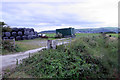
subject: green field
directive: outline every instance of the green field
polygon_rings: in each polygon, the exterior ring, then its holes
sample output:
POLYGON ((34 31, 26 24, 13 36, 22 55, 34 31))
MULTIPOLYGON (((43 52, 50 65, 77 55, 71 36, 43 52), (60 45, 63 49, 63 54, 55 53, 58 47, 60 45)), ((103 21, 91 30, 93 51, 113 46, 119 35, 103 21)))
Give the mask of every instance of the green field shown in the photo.
MULTIPOLYGON (((23 63, 19 65, 20 66, 16 68, 16 71, 9 76, 7 77, 12 78, 18 78, 16 77, 23 78, 27 77, 40 78, 78 78, 87 79, 88 77, 91 78, 112 78, 116 77, 118 65, 118 50, 117 52, 118 48, 118 42, 115 40, 112 41, 108 39, 110 38, 105 38, 101 35, 97 36, 89 36, 86 34, 84 34, 88 36, 79 37, 75 38, 72 42, 71 44, 63 45, 57 47, 57 49, 51 49, 42 51, 29 58, 25 59, 24 59, 23 63), (18 74, 24 74, 23 76, 18 74)), ((80 35, 82 34, 78 34, 76 35, 80 35)))
MULTIPOLYGON (((76 33, 75 35, 78 37, 82 36, 86 36, 91 35, 89 36, 95 35, 99 35, 99 33, 76 33)), ((53 33, 46 33, 46 36, 51 37, 53 37, 57 34, 53 33)))
POLYGON ((98 33, 76 33, 75 35, 78 37, 89 36, 101 35, 98 33))
POLYGON ((110 35, 113 37, 117 37, 117 39, 119 34, 107 34, 110 35))
POLYGON ((54 33, 46 33, 45 32, 46 36, 51 37, 55 37, 56 34, 54 33))

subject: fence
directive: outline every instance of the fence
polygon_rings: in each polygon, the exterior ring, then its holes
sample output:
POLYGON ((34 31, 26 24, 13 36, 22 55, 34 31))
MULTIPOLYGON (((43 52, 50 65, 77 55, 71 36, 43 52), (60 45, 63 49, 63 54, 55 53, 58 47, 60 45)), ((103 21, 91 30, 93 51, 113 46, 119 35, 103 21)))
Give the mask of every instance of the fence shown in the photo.
POLYGON ((47 47, 48 49, 53 48, 51 49, 56 49, 57 45, 61 45, 64 44, 64 45, 68 43, 71 43, 72 39, 70 38, 65 38, 63 39, 52 40, 48 40, 47 43, 47 47))

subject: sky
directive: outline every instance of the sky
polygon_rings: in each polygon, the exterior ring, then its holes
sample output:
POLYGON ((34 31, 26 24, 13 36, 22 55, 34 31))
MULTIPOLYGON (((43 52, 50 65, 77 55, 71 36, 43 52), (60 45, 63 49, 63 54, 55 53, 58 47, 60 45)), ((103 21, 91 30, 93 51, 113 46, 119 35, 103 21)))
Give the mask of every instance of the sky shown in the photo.
POLYGON ((9 26, 14 27, 20 27, 33 28, 38 32, 46 30, 54 30, 60 28, 72 27, 78 29, 85 28, 89 28, 108 27, 117 27, 118 25, 118 4, 119 0, 25 0, 27 1, 23 0, 2 0, 2 6, 0 6, 0 21, 2 21, 6 22, 9 26))

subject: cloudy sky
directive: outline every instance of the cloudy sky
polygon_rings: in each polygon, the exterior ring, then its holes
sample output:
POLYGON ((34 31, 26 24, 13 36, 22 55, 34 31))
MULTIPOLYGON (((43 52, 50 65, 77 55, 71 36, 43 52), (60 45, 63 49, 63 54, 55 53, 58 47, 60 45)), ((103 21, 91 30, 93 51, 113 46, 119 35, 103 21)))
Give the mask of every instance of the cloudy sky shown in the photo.
POLYGON ((88 28, 107 27, 117 27, 118 25, 118 1, 120 0, 25 0, 27 1, 23 0, 2 0, 2 6, 0 6, 0 16, 2 17, 1 20, 6 22, 6 23, 12 27, 32 27, 37 31, 50 30, 54 30, 57 28, 73 27, 78 29, 83 28, 88 28))

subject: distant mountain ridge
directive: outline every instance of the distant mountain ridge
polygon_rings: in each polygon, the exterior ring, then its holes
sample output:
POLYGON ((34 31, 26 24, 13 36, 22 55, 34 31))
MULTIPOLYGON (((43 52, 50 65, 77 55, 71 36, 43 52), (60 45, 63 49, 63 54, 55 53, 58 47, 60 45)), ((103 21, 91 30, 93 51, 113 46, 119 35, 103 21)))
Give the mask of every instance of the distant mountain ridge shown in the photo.
MULTIPOLYGON (((75 32, 78 33, 94 33, 107 32, 113 32, 118 33, 118 27, 103 27, 101 28, 94 28, 80 29, 75 29, 75 32)), ((56 33, 56 30, 50 30, 46 31, 42 31, 38 33, 56 33)))

